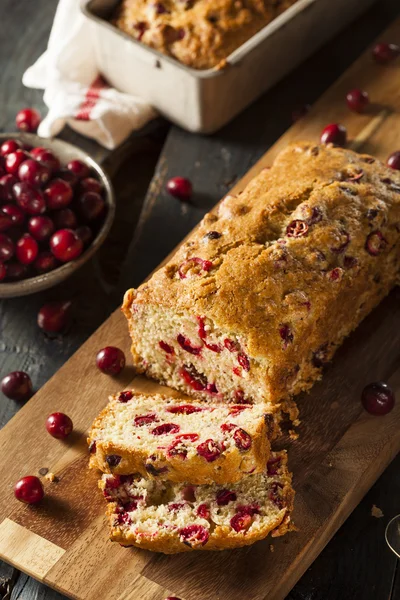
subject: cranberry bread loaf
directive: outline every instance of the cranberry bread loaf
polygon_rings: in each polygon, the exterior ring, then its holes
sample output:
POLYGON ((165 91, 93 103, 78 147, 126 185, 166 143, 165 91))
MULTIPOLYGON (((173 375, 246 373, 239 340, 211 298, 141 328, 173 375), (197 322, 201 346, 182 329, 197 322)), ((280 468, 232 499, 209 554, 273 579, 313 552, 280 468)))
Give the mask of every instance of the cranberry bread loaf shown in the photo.
POLYGON ((296 0, 225 0, 163 0, 159 2, 151 2, 147 0, 123 0, 118 6, 112 21, 117 27, 143 43, 163 53, 171 56, 186 65, 198 69, 207 69, 221 64, 236 49, 276 17, 293 4, 296 0))
POLYGON ((197 486, 145 478, 135 475, 103 475, 99 485, 109 503, 107 513, 110 525, 111 539, 125 546, 134 546, 168 554, 192 550, 220 550, 245 546, 264 538, 271 532, 273 536, 282 535, 293 528, 290 519, 294 495, 291 485, 291 476, 287 469, 285 452, 272 454, 264 473, 244 477, 240 482, 227 487, 216 484, 197 486))
POLYGON ((106 473, 121 474, 137 473, 145 477, 152 477, 196 484, 237 482, 246 474, 263 472, 270 452, 270 439, 276 437, 279 429, 279 414, 273 405, 225 405, 221 403, 189 403, 185 400, 171 398, 157 394, 151 395, 126 390, 111 398, 107 406, 95 420, 89 435, 90 466, 106 473))
POLYGON ((336 147, 297 142, 280 153, 271 169, 265 169, 237 196, 228 196, 200 225, 167 264, 136 290, 129 290, 125 295, 123 309, 129 322, 134 363, 139 371, 187 394, 204 399, 216 398, 231 402, 276 402, 310 388, 343 340, 388 293, 398 279, 400 252, 400 172, 388 168, 374 158, 336 147))

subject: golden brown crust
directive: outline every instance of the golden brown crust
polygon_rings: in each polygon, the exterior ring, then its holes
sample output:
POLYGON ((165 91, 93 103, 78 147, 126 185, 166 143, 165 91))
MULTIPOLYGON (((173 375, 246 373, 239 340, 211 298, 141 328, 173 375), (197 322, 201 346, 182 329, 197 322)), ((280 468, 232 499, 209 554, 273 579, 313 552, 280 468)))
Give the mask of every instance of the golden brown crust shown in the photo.
POLYGON ((199 227, 169 262, 137 290, 130 290, 125 296, 124 311, 128 318, 133 344, 133 356, 136 367, 153 377, 152 365, 144 364, 139 354, 136 334, 138 314, 148 304, 179 313, 185 311, 194 316, 205 315, 216 328, 232 332, 245 341, 246 351, 251 361, 249 376, 260 382, 260 400, 277 401, 311 387, 320 376, 321 367, 329 360, 343 340, 384 297, 396 283, 399 271, 400 193, 400 174, 371 157, 357 154, 349 150, 304 142, 291 145, 278 156, 272 168, 263 171, 250 182, 242 194, 225 198, 216 211, 206 216, 199 227), (211 263, 212 268, 192 270, 191 276, 180 277, 180 268, 195 256, 211 263), (210 231, 220 234, 218 238, 208 238, 210 231))
MULTIPOLYGON (((89 461, 90 468, 98 469, 104 473, 110 473, 118 475, 127 475, 133 473, 139 473, 144 477, 167 479, 174 482, 186 482, 197 485, 215 482, 219 484, 238 482, 246 473, 262 473, 270 453, 270 441, 279 434, 279 411, 269 405, 265 405, 265 414, 257 408, 258 417, 252 417, 253 408, 248 409, 248 424, 246 424, 246 433, 250 435, 251 447, 246 451, 241 450, 235 445, 228 446, 215 461, 209 463, 201 455, 189 456, 184 460, 179 456, 169 456, 166 447, 160 447, 156 450, 135 444, 134 440, 120 441, 101 439, 103 431, 107 431, 108 423, 115 421, 116 409, 124 409, 124 419, 133 421, 135 397, 139 399, 146 397, 151 400, 153 408, 150 412, 156 412, 162 402, 172 405, 191 404, 185 399, 174 399, 158 394, 145 394, 132 391, 132 398, 127 404, 119 405, 118 396, 110 397, 110 402, 96 418, 91 427, 87 441, 90 448, 94 448, 89 461), (115 466, 110 466, 106 458, 111 455, 121 457, 120 462, 115 466)), ((199 417, 199 430, 207 418, 207 413, 197 413, 199 417)), ((226 420, 231 422, 236 420, 228 415, 226 420)), ((211 405, 205 405, 204 410, 208 411, 211 405)))
POLYGON ((226 58, 235 50, 293 4, 297 0, 282 0, 265 2, 261 0, 165 0, 151 3, 147 0, 123 0, 118 7, 113 21, 117 27, 137 39, 163 53, 174 57, 185 65, 198 69, 218 68, 226 63, 226 58))

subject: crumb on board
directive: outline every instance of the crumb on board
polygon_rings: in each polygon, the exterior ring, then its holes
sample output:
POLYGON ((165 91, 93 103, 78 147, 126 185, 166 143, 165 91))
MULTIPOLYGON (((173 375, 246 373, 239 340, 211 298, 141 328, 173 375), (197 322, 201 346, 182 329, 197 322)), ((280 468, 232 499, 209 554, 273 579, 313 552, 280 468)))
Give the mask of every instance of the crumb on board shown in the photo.
POLYGON ((372 505, 371 512, 371 516, 377 518, 382 518, 384 515, 383 511, 378 507, 376 505, 372 505))
POLYGON ((296 431, 292 430, 289 430, 289 436, 292 441, 293 439, 293 441, 298 439, 299 435, 296 431))
POLYGON ((275 552, 274 551, 274 545, 272 544, 270 544, 269 548, 271 553, 275 552))
POLYGON ((59 479, 54 473, 50 472, 49 472, 45 474, 45 479, 53 483, 57 483, 59 480, 59 479))
POLYGON ((48 472, 48 468, 40 468, 38 472, 41 476, 45 476, 48 472))

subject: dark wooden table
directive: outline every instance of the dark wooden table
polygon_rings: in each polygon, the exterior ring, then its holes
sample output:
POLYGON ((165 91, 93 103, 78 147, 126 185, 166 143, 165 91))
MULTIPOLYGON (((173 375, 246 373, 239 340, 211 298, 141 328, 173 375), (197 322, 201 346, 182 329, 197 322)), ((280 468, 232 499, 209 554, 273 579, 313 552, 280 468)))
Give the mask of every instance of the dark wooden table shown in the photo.
MULTIPOLYGON (((109 237, 96 258, 66 283, 52 290, 29 297, 0 302, 0 377, 13 370, 25 370, 30 374, 36 389, 45 383, 67 359, 119 304, 126 287, 138 284, 252 165, 290 125, 292 108, 307 102, 312 103, 400 12, 399 0, 380 0, 365 14, 221 131, 209 137, 190 134, 159 119, 140 135, 135 135, 113 154, 66 129, 61 136, 83 147, 104 163, 112 176, 116 190, 118 204, 116 220, 109 237), (36 326, 36 312, 45 301, 70 297, 74 303, 74 324, 66 336, 50 340, 36 326), (174 175, 190 177, 196 190, 191 204, 182 204, 164 193, 165 180, 174 175)), ((400 600, 400 579, 397 560, 385 545, 384 532, 388 519, 400 512, 400 458, 396 458, 289 595, 287 600, 400 600), (378 519, 370 516, 373 503, 381 509, 385 517, 378 519)), ((0 69, 0 131, 13 131, 15 114, 21 107, 34 106, 43 112, 42 93, 22 88, 21 79, 23 71, 45 48, 56 4, 47 0, 23 1, 1 0, 0 69)), ((0 562, 0 600, 61 600, 63 596, 0 562)), ((21 406, 0 395, 0 428, 8 421, 21 406)))

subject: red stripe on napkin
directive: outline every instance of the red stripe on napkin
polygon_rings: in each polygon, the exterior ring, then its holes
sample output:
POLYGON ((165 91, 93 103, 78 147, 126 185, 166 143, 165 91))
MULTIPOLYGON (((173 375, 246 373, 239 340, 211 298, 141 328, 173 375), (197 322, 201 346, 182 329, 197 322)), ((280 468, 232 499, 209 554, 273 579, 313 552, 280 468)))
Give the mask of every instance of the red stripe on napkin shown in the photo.
POLYGON ((74 119, 80 120, 87 121, 91 119, 91 113, 93 109, 96 105, 100 96, 101 90, 109 88, 109 86, 104 79, 99 75, 92 83, 89 88, 88 88, 83 101, 80 105, 75 115, 74 119))

